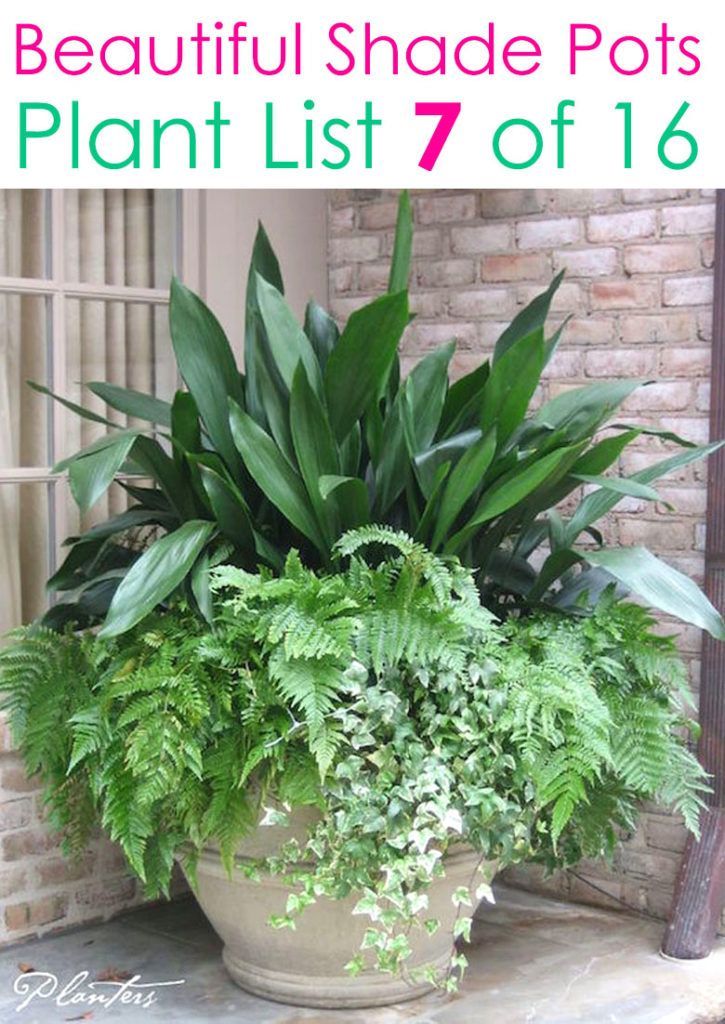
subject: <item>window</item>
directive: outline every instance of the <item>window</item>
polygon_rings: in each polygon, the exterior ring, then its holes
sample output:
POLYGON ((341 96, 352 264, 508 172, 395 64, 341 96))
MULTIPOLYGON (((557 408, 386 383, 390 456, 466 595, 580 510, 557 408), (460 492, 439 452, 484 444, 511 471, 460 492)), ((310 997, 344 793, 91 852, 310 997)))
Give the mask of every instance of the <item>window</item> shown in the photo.
POLYGON ((43 584, 57 563, 62 539, 125 507, 125 494, 119 487, 80 521, 64 480, 52 475, 51 466, 67 454, 90 443, 108 429, 103 423, 86 420, 26 386, 32 380, 71 401, 123 425, 124 419, 104 405, 83 384, 103 380, 170 398, 177 383, 167 324, 168 285, 172 272, 194 278, 186 270, 196 264, 193 195, 166 190, 0 190, 0 585, 0 633, 37 615, 47 603, 43 584), (187 237, 182 249, 182 224, 187 237))

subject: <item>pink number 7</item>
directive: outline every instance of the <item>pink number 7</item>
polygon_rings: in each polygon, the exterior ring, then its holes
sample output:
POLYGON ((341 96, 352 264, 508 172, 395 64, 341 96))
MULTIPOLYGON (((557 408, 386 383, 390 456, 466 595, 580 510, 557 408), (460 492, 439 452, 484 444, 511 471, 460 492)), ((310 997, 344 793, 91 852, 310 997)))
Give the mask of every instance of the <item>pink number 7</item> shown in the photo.
POLYGON ((415 106, 415 115, 431 115, 439 117, 439 121, 419 162, 419 166, 428 171, 433 169, 461 111, 461 102, 418 102, 415 106))

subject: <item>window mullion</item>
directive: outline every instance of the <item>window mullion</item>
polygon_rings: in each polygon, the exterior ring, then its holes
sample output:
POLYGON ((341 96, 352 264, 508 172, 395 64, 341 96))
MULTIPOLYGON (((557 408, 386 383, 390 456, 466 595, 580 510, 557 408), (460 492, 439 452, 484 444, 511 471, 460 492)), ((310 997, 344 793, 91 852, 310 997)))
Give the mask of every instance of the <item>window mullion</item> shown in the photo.
MULTIPOLYGON (((51 279, 53 286, 51 301, 51 328, 50 377, 54 393, 65 397, 67 389, 67 375, 66 300, 64 285, 66 239, 65 234, 65 200, 63 190, 51 191, 51 279)), ((54 559, 59 544, 68 534, 68 520, 67 503, 58 483, 52 484, 53 530, 54 536, 50 538, 50 552, 54 559)), ((58 460, 58 443, 61 438, 68 436, 68 423, 69 411, 59 402, 53 402, 53 436, 50 454, 51 463, 58 460)))

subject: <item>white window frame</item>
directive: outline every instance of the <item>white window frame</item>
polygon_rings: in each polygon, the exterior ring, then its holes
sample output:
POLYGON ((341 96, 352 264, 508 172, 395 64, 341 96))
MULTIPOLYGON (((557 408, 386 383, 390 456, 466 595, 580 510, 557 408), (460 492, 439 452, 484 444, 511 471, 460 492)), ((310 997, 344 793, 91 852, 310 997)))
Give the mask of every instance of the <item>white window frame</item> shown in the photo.
MULTIPOLYGON (((50 229, 50 244, 48 250, 50 273, 48 278, 32 278, 0 276, 0 294, 35 296, 45 298, 47 303, 46 332, 50 362, 46 375, 51 391, 62 397, 67 397, 67 363, 66 324, 67 302, 78 299, 168 305, 169 297, 167 289, 70 282, 64 279, 65 227, 65 196, 63 190, 56 189, 45 192, 46 221, 50 229)), ((198 291, 202 269, 203 236, 200 194, 196 189, 177 192, 177 225, 174 270, 188 286, 198 291)), ((48 466, 0 467, 0 486, 33 483, 51 485, 54 498, 49 504, 49 559, 51 572, 56 562, 58 546, 68 534, 68 497, 60 477, 52 473, 52 467, 48 466)), ((53 402, 51 436, 55 439, 63 437, 65 424, 74 414, 59 402, 53 402)), ((52 461, 56 456, 49 445, 49 457, 52 461)))

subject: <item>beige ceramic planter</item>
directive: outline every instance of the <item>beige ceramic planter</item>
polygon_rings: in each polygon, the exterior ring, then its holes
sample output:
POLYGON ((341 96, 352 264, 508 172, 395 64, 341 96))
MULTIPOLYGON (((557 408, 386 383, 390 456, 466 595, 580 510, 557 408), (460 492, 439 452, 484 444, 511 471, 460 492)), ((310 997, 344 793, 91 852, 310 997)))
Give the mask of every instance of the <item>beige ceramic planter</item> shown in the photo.
MULTIPOLYGON (((298 918, 296 930, 271 928, 267 923, 270 916, 283 913, 289 889, 277 876, 265 876, 260 883, 247 879, 241 870, 230 878, 221 863, 217 848, 207 847, 198 860, 196 894, 202 908, 224 943, 223 960, 233 980, 245 990, 278 1002, 321 1008, 354 1008, 380 1006, 415 998, 431 990, 427 982, 411 982, 369 969, 352 978, 343 968, 358 952, 369 918, 351 913, 358 899, 357 895, 339 901, 321 898, 298 918)), ((439 918, 442 927, 432 936, 417 928, 410 936, 413 952, 408 962, 411 969, 428 963, 445 970, 451 956, 453 927, 457 913, 450 896, 458 886, 466 886, 473 892, 481 880, 476 869, 481 859, 472 849, 463 846, 446 856, 446 877, 434 883, 429 892, 429 916, 439 918)), ((269 856, 294 835, 302 840, 313 817, 309 811, 297 810, 291 816, 290 827, 260 827, 239 846, 238 863, 269 856)))

